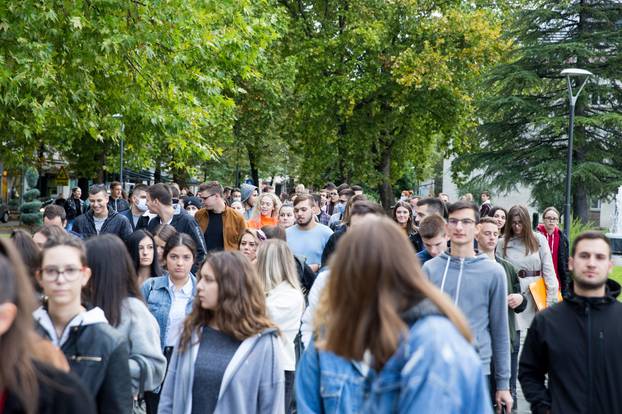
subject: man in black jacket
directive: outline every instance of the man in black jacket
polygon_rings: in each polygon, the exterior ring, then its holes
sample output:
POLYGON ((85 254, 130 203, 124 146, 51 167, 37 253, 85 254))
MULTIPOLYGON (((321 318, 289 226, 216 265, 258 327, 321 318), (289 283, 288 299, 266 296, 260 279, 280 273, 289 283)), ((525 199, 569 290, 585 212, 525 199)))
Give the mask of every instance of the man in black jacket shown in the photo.
POLYGON ((163 184, 159 183, 149 187, 147 191, 147 205, 150 212, 158 215, 151 219, 146 227, 153 235, 160 224, 169 224, 175 228, 178 232, 185 233, 192 237, 196 245, 197 251, 195 265, 192 270, 196 271, 196 265, 202 262, 206 254, 206 246, 203 234, 197 222, 193 217, 186 213, 176 214, 172 202, 172 195, 168 187, 163 184))
POLYGON ((519 368, 519 379, 526 399, 530 402, 533 413, 567 414, 582 413, 622 413, 622 400, 619 395, 622 378, 622 329, 620 323, 622 319, 622 304, 615 299, 620 292, 620 284, 608 279, 612 266, 610 242, 601 232, 587 232, 577 236, 567 265, 574 277, 564 301, 536 315, 526 337, 519 368))
POLYGON ((93 236, 106 233, 110 234, 114 234, 124 240, 132 233, 132 228, 127 218, 108 208, 108 196, 105 185, 97 184, 91 187, 89 191, 89 197, 90 209, 88 212, 77 217, 73 226, 73 231, 81 236, 85 240, 93 236))

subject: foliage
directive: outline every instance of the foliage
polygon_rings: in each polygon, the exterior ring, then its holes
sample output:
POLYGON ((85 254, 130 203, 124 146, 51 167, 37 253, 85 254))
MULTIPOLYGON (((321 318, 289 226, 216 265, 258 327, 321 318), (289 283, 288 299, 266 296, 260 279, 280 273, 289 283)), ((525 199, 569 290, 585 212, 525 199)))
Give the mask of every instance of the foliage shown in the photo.
POLYGON ((575 238, 580 234, 587 231, 593 230, 597 230, 598 228, 595 223, 591 222, 587 222, 585 223, 578 218, 572 217, 571 225, 569 234, 570 244, 571 247, 574 242, 575 238))
MULTIPOLYGON (((513 191, 518 183, 530 186, 538 206, 563 204, 567 147, 568 101, 566 81, 560 75, 561 70, 568 67, 580 67, 591 71, 597 75, 586 87, 577 103, 573 158, 572 189, 574 215, 586 222, 588 215, 590 198, 608 198, 622 182, 622 89, 619 84, 619 67, 622 60, 622 29, 622 4, 618 1, 587 2, 576 0, 527 0, 522 7, 516 9, 515 19, 509 34, 517 46, 507 57, 506 63, 498 65, 488 73, 487 80, 481 89, 487 92, 477 103, 481 113, 482 123, 479 129, 480 144, 470 152, 463 153, 454 163, 456 178, 464 180, 472 173, 471 181, 493 186, 503 191, 513 191)), ((574 88, 575 94, 579 86, 575 81, 574 88)))
POLYGON ((382 185, 383 201, 385 205, 392 202, 390 186, 414 165, 417 178, 424 178, 433 160, 449 150, 457 150, 470 146, 465 133, 476 123, 472 97, 476 79, 482 70, 497 61, 506 44, 500 40, 501 28, 493 15, 485 10, 466 8, 459 2, 356 0, 341 2, 280 0, 293 19, 288 48, 297 57, 298 71, 290 141, 292 150, 304 156, 298 169, 298 176, 304 183, 318 185, 329 179, 336 181, 360 182, 372 186, 382 185))
POLYGON ((242 91, 238 83, 251 80, 258 76, 254 68, 258 60, 278 35, 277 11, 267 0, 230 2, 186 0, 131 2, 100 0, 65 2, 44 2, 26 0, 18 2, 3 2, 0 7, 0 136, 3 143, 0 156, 11 164, 41 163, 40 155, 58 152, 65 155, 79 175, 90 177, 116 166, 121 122, 112 118, 115 113, 123 114, 128 167, 137 169, 162 165, 174 171, 192 172, 197 166, 222 152, 223 146, 232 142, 235 117, 235 99, 242 91))

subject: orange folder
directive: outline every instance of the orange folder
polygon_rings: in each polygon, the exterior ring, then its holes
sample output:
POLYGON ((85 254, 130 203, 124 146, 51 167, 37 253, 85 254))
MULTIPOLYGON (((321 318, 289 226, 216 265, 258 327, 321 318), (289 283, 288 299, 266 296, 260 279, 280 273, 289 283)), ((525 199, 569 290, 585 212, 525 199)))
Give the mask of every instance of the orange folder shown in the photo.
MULTIPOLYGON (((538 311, 545 309, 547 306, 546 298, 547 296, 546 291, 546 287, 544 282, 544 278, 540 277, 537 281, 534 282, 529 285, 529 289, 534 299, 535 304, 538 311)), ((557 296, 557 301, 560 302, 563 300, 561 294, 558 289, 557 296)))

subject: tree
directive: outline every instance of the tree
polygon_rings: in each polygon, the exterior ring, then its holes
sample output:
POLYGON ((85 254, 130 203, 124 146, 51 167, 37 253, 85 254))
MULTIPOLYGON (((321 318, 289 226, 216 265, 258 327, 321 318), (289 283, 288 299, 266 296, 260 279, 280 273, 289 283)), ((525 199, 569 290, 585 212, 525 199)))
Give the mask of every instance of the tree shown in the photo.
POLYGON ((597 199, 609 197, 622 182, 622 86, 619 80, 619 68, 622 61, 622 5, 619 1, 557 0, 530 0, 517 10, 514 22, 508 35, 515 40, 516 47, 509 54, 505 63, 498 65, 490 72, 482 89, 488 92, 478 103, 481 112, 480 145, 457 159, 454 165, 457 177, 479 171, 470 181, 483 183, 504 191, 512 191, 519 182, 531 187, 536 203, 541 207, 548 205, 560 206, 563 199, 567 147, 568 103, 566 84, 560 73, 563 68, 578 67, 590 70, 597 75, 586 87, 577 104, 573 156, 572 195, 573 215, 587 222, 590 198, 597 199))
POLYGON ((303 182, 317 185, 326 180, 358 182, 379 188, 383 205, 388 208, 393 202, 392 184, 415 164, 417 173, 422 174, 428 170, 434 153, 460 149, 465 143, 466 132, 474 125, 475 115, 471 100, 476 80, 481 70, 497 60, 505 46, 499 39, 501 31, 495 16, 483 10, 464 6, 462 2, 352 0, 336 2, 280 0, 293 20, 289 40, 289 51, 297 56, 298 70, 291 138, 291 149, 304 156, 297 173, 303 182))
POLYGON ((164 2, 119 2, 99 0, 66 2, 44 2, 25 0, 18 2, 4 2, 0 6, 0 138, 4 144, 0 152, 1 158, 15 164, 32 163, 42 148, 47 153, 58 152, 67 156, 74 170, 88 177, 116 168, 120 130, 119 121, 112 118, 113 113, 123 113, 128 168, 144 168, 162 165, 180 177, 195 171, 200 164, 217 156, 232 139, 235 119, 235 99, 241 92, 239 82, 248 81, 257 76, 253 68, 279 34, 274 24, 278 10, 268 1, 241 0, 234 2, 175 0, 164 2))

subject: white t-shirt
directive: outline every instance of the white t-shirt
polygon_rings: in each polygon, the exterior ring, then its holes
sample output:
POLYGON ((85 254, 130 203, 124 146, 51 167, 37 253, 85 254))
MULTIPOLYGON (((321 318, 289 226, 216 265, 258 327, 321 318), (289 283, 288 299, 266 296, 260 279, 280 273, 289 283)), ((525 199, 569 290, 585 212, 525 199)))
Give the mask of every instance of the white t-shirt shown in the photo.
POLYGON ((180 289, 176 288, 169 276, 169 287, 173 292, 173 299, 169 313, 165 342, 165 346, 177 347, 183 328, 183 323, 186 317, 186 307, 189 301, 193 300, 192 289, 192 281, 189 276, 187 283, 180 289))
POLYGON ((102 228, 105 221, 106 221, 107 217, 101 218, 93 217, 94 221, 94 223, 97 234, 99 234, 102 228))

